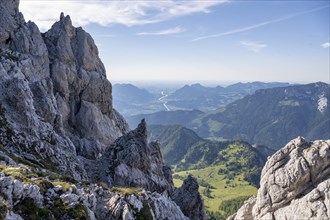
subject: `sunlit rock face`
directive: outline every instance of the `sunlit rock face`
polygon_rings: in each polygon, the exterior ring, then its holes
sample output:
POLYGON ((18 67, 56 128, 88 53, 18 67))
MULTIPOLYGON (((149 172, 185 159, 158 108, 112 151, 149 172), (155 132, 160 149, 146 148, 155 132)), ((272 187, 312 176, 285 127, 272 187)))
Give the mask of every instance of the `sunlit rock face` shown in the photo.
POLYGON ((260 187, 258 191, 257 197, 249 199, 237 213, 235 217, 233 215, 230 219, 317 219, 329 219, 330 215, 330 140, 319 140, 312 142, 306 142, 303 138, 299 137, 290 142, 284 147, 269 158, 262 172, 260 187))
POLYGON ((0 18, 1 29, 0 34, 0 52, 1 56, 0 69, 0 86, 1 90, 0 97, 0 102, 4 120, 8 129, 13 131, 10 136, 2 135, 2 141, 8 145, 16 145, 10 150, 18 152, 24 151, 39 164, 38 158, 33 154, 38 154, 39 159, 49 158, 51 162, 57 164, 60 170, 71 173, 77 178, 87 178, 82 161, 76 156, 80 156, 90 159, 97 159, 114 140, 128 132, 128 125, 119 113, 112 108, 112 90, 111 83, 107 80, 104 67, 98 56, 98 51, 91 36, 82 29, 73 27, 69 16, 61 15, 60 21, 56 22, 48 32, 41 34, 37 26, 32 22, 25 22, 23 15, 18 10, 19 1, 3 1, 0 6, 1 13, 0 18))
POLYGON ((51 216, 60 219, 188 219, 172 198, 175 191, 172 179, 171 169, 164 164, 159 143, 155 142, 148 143, 146 125, 143 120, 135 130, 130 131, 125 120, 112 106, 112 85, 106 78, 105 68, 98 56, 98 50, 91 36, 82 29, 73 27, 69 16, 60 15, 60 20, 54 24, 50 30, 42 34, 33 22, 25 22, 23 15, 18 10, 19 0, 0 0, 0 211, 0 219, 36 219, 35 214, 51 216))

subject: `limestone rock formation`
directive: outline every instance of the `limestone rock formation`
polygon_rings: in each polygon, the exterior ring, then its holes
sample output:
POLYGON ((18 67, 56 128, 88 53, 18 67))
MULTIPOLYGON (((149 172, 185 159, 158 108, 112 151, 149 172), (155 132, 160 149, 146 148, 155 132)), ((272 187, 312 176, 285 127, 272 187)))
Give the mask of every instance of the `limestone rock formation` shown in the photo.
POLYGON ((129 220, 140 219, 173 219, 188 220, 188 219, 166 193, 149 192, 141 189, 136 188, 133 194, 125 194, 126 188, 107 189, 97 184, 84 185, 61 181, 59 182, 55 180, 44 178, 40 176, 37 178, 29 178, 27 174, 32 174, 34 170, 32 170, 27 167, 5 167, 0 174, 0 219, 7 219, 89 219, 93 220, 100 219, 125 219, 129 220), (31 183, 25 183, 8 175, 8 172, 14 172, 19 173, 24 176, 25 180, 31 183))
POLYGON ((246 202, 236 215, 231 217, 231 219, 317 219, 330 219, 330 140, 320 140, 312 142, 306 142, 303 138, 299 137, 290 142, 283 148, 268 159, 262 172, 260 187, 256 198, 252 198, 246 202))
POLYGON ((202 220, 206 219, 206 217, 203 200, 198 190, 199 186, 196 178, 189 175, 184 181, 181 187, 177 189, 176 189, 173 195, 173 200, 178 204, 181 209, 183 213, 191 219, 196 220, 202 220))
MULTIPOLYGON (((1 143, 6 149, 16 153, 25 158, 30 158, 31 162, 39 164, 49 158, 48 165, 53 164, 62 171, 70 173, 80 180, 86 178, 82 160, 77 155, 92 159, 98 158, 111 143, 117 138, 128 132, 128 125, 119 113, 112 108, 111 83, 107 80, 104 67, 98 56, 98 51, 91 36, 81 29, 73 27, 69 16, 62 16, 47 33, 41 34, 37 26, 32 22, 25 22, 23 16, 18 10, 19 0, 1 0, 0 10, 0 23, 1 27, 0 40, 0 106, 2 114, 0 116, 3 123, 1 137, 1 143)), ((43 164, 46 169, 47 164, 43 164)))
POLYGON ((143 120, 136 129, 119 138, 108 148, 106 150, 102 157, 98 161, 98 165, 93 164, 86 164, 87 169, 91 175, 91 179, 103 182, 110 186, 119 186, 142 187, 147 190, 161 192, 166 191, 171 194, 174 190, 171 171, 170 168, 165 166, 160 149, 159 143, 155 142, 147 143, 147 130, 145 121, 143 120))
MULTIPOLYGON (((147 143, 146 125, 143 120, 136 130, 130 131, 125 120, 112 106, 112 85, 106 78, 105 68, 98 56, 98 50, 91 36, 82 29, 73 27, 69 16, 60 15, 60 20, 54 24, 50 30, 42 34, 33 22, 25 22, 23 15, 18 10, 19 0, 0 0, 0 219, 157 219, 188 219, 172 198, 174 190, 171 169, 165 166, 158 142, 147 143)), ((180 194, 181 207, 184 194, 180 194)))

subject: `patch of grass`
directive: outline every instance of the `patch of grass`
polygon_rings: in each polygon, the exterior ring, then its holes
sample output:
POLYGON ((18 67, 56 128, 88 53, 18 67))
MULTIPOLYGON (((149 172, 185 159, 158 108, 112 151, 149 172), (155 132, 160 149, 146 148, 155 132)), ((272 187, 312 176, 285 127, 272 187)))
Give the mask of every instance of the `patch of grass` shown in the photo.
POLYGON ((68 215, 73 219, 78 220, 90 220, 90 218, 88 214, 87 208, 85 206, 81 204, 77 204, 74 208, 70 209, 67 210, 68 215))
POLYGON ((78 204, 73 208, 68 208, 66 204, 60 199, 59 198, 55 198, 54 201, 53 206, 48 209, 49 214, 48 214, 50 217, 50 214, 55 217, 51 219, 66 219, 85 220, 90 220, 87 209, 84 205, 80 204, 78 204))
POLYGON ((27 197, 22 200, 17 204, 13 207, 13 211, 18 214, 24 219, 38 219, 38 208, 32 198, 27 197))
POLYGON ((56 219, 60 219, 65 212, 66 208, 66 207, 61 199, 57 198, 55 198, 53 202, 53 206, 50 209, 55 218, 56 219))
POLYGON ((27 166, 19 166, 21 167, 13 166, 2 165, 1 164, 0 169, 6 176, 11 176, 14 178, 19 180, 23 182, 27 182, 31 177, 37 177, 37 175, 33 173, 32 172, 27 166))
POLYGON ((136 196, 142 191, 142 188, 140 187, 112 187, 111 190, 113 192, 117 192, 123 195, 132 195, 132 194, 136 196))
POLYGON ((37 212, 38 216, 43 219, 49 219, 49 215, 50 213, 48 209, 46 208, 39 208, 37 212))
POLYGON ((38 179, 40 180, 36 180, 34 183, 38 186, 39 186, 41 194, 42 193, 48 192, 46 191, 49 190, 47 189, 54 188, 54 184, 49 181, 50 180, 44 179, 38 179))

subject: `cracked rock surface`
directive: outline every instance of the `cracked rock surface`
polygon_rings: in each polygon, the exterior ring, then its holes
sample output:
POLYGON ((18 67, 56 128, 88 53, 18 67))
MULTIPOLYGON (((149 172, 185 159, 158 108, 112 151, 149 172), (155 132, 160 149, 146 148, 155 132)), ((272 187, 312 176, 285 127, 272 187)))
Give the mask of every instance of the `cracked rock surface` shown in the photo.
POLYGON ((246 202, 233 219, 267 219, 330 219, 330 140, 319 140, 312 142, 305 141, 301 136, 289 142, 284 148, 283 148, 270 157, 264 166, 261 177, 260 187, 258 191, 257 197, 246 202))
POLYGON ((58 21, 45 33, 41 33, 35 23, 25 21, 22 13, 19 12, 19 0, 0 0, 0 219, 103 219, 188 219, 172 198, 174 191, 171 169, 164 164, 159 143, 155 142, 148 143, 146 125, 143 120, 137 129, 131 131, 123 117, 112 107, 112 85, 106 78, 105 68, 98 55, 98 50, 92 37, 81 28, 74 27, 69 16, 60 15, 58 21))

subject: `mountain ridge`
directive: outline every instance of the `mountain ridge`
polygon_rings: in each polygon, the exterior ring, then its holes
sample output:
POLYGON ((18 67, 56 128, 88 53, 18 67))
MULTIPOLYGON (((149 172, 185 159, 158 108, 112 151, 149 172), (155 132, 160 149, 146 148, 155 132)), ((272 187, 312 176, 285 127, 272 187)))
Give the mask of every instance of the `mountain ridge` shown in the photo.
POLYGON ((274 149, 278 149, 286 143, 286 141, 301 135, 310 140, 321 139, 329 139, 330 130, 329 123, 330 105, 327 103, 330 98, 329 89, 329 84, 320 82, 310 84, 276 88, 257 90, 254 95, 249 95, 242 99, 228 105, 224 110, 207 115, 199 120, 199 122, 193 122, 190 126, 195 128, 194 130, 203 137, 210 135, 210 128, 212 129, 208 124, 216 124, 219 128, 213 128, 212 132, 213 136, 220 137, 227 139, 242 139, 254 144, 259 144, 268 146, 274 149), (324 103, 320 111, 320 103, 324 103))

